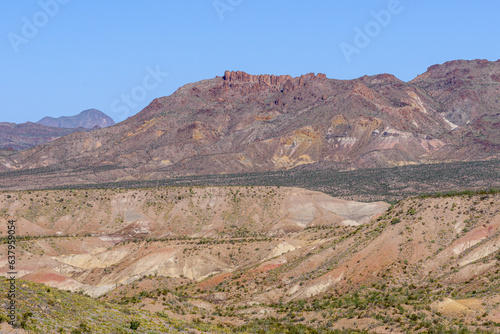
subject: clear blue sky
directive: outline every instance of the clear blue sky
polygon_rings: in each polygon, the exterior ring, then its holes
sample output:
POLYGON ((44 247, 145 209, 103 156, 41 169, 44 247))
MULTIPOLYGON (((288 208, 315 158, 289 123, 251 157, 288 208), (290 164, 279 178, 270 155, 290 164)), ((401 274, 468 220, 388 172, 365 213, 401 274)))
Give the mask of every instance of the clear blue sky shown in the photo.
POLYGON ((425 71, 430 65, 456 59, 480 59, 496 60, 500 58, 500 2, 495 0, 485 1, 446 0, 442 1, 418 0, 386 0, 300 0, 201 0, 181 1, 153 0, 133 1, 24 0, 20 1, 3 1, 0 5, 0 25, 1 121, 15 122, 36 121, 45 116, 74 115, 85 109, 97 108, 119 121, 138 112, 156 97, 168 95, 184 84, 221 75, 226 70, 241 70, 254 74, 288 74, 295 76, 310 72, 326 73, 329 78, 352 79, 366 74, 391 73, 406 81, 425 71), (161 73, 154 76, 149 73, 158 69, 161 73), (381 14, 377 22, 372 12, 381 14), (359 30, 368 35, 359 38, 359 30))

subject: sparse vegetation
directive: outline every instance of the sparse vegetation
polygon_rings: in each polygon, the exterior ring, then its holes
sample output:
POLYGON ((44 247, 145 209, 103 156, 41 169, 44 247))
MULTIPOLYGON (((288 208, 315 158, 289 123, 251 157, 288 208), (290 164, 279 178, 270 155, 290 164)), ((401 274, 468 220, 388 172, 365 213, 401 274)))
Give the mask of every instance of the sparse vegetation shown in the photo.
MULTIPOLYGON (((213 236, 178 236, 160 237, 143 234, 110 246, 106 245, 102 251, 112 253, 119 249, 131 249, 142 265, 149 254, 164 254, 165 249, 177 250, 175 259, 183 269, 193 259, 216 260, 219 268, 232 268, 213 272, 200 281, 193 279, 188 271, 171 272, 173 277, 162 276, 161 272, 142 272, 139 278, 127 284, 117 284, 114 289, 97 299, 88 298, 84 292, 71 293, 37 284, 22 281, 19 326, 38 333, 52 332, 153 333, 184 331, 259 333, 370 333, 381 330, 389 331, 435 333, 494 333, 500 326, 494 315, 500 308, 500 251, 488 248, 500 233, 492 223, 498 213, 499 193, 493 190, 417 196, 396 202, 374 220, 361 226, 315 225, 274 237, 261 233, 253 237, 250 218, 239 219, 246 201, 262 195, 270 209, 276 211, 276 205, 271 198, 278 198, 282 193, 272 189, 238 188, 224 188, 230 210, 241 210, 234 217, 228 214, 226 230, 213 236), (486 229, 486 236, 474 243, 468 243, 470 236, 479 235, 478 229, 486 229), (277 248, 292 244, 296 245, 275 253, 277 248), (466 313, 453 313, 456 306, 466 313), (233 201, 234 193, 241 197, 239 201, 233 201)), ((127 218, 104 204, 112 198, 134 196, 143 209, 160 217, 171 214, 176 207, 170 204, 181 196, 186 206, 182 214, 195 216, 201 222, 208 222, 207 215, 217 213, 216 207, 200 211, 206 204, 197 201, 210 194, 203 187, 146 189, 140 191, 92 190, 64 193, 60 190, 32 192, 21 199, 37 205, 55 198, 54 202, 70 205, 69 195, 77 200, 85 198, 110 216, 108 224, 113 225, 116 217, 127 218)), ((96 240, 90 232, 80 236, 20 237, 18 243, 20 250, 39 256, 52 256, 65 252, 67 245, 96 240)), ((103 268, 94 268, 86 272, 85 284, 94 284, 130 268, 126 260, 103 268)), ((192 231, 196 231, 196 219, 190 219, 181 227, 193 226, 192 231)), ((89 206, 83 205, 81 210, 91 210, 89 206)), ((0 310, 0 319, 7 319, 0 310)), ((199 268, 201 261, 191 268, 199 268)))
MULTIPOLYGON (((341 197, 347 199, 367 201, 384 200, 391 203, 410 196, 415 196, 423 193, 434 194, 440 191, 449 193, 465 191, 465 192, 492 187, 500 188, 497 169, 499 160, 482 161, 458 162, 423 165, 413 165, 389 168, 363 169, 340 172, 332 169, 316 170, 306 170, 296 169, 285 171, 258 173, 190 176, 170 178, 161 180, 143 181, 128 181, 108 183, 62 186, 56 187, 51 189, 100 189, 104 188, 119 189, 127 189, 172 186, 279 186, 297 187, 324 192, 336 197, 341 197)), ((55 175, 61 171, 52 167, 30 169, 0 173, 0 178, 7 178, 42 174, 55 175)), ((88 172, 96 174, 105 171, 111 171, 118 168, 113 166, 99 166, 88 172)), ((437 195, 421 195, 425 197, 437 195)))

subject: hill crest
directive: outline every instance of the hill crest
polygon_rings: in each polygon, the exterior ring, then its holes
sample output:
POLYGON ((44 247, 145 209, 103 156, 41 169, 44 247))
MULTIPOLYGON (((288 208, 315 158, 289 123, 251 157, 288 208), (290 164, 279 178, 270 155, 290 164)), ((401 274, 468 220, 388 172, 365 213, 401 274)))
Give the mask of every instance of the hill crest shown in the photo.
POLYGON ((83 111, 77 115, 73 116, 63 116, 56 118, 50 117, 48 116, 43 118, 36 123, 51 127, 72 128, 76 128, 80 127, 88 129, 92 129, 96 127, 103 128, 114 125, 115 123, 112 118, 108 116, 102 112, 96 109, 88 109, 83 111))

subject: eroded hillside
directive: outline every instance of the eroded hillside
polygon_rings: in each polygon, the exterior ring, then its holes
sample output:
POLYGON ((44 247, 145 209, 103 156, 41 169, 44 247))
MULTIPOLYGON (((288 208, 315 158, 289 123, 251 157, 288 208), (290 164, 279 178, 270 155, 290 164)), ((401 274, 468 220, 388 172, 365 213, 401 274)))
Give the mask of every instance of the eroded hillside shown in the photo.
MULTIPOLYGON (((496 333, 500 325, 500 195, 495 191, 479 193, 467 192, 451 196, 420 197, 410 198, 388 208, 387 204, 342 201, 320 193, 291 188, 251 187, 230 187, 216 188, 181 187, 122 191, 118 190, 102 190, 7 192, 0 194, 0 202, 3 218, 16 217, 21 234, 38 236, 19 242, 21 250, 18 268, 23 279, 67 290, 79 291, 135 311, 146 311, 195 324, 219 324, 240 332, 285 332, 291 328, 324 332, 344 329, 381 333, 392 332, 462 332, 475 331, 496 333)), ((0 267, 4 276, 6 267, 0 267)))
MULTIPOLYGON (((313 227, 336 227, 349 229, 369 221, 371 217, 384 211, 388 205, 382 202, 366 203, 339 200, 324 194, 295 188, 249 187, 223 187, 219 188, 179 187, 124 191, 118 190, 75 190, 40 191, 4 193, 0 195, 0 209, 4 218, 0 230, 0 235, 6 235, 6 219, 16 219, 18 236, 30 236, 30 240, 24 244, 26 253, 18 265, 19 273, 29 279, 76 291, 83 290, 93 296, 98 296, 115 288, 117 284, 128 284, 143 276, 154 275, 178 277, 200 280, 210 275, 226 273, 257 264, 264 259, 275 257, 291 250, 302 248, 312 243, 306 239, 293 237, 298 233, 313 227), (193 244, 212 245, 209 251, 200 252, 191 250, 193 244), (244 247, 246 258, 240 257, 244 247)), ((3 272, 8 268, 2 264, 3 272)))

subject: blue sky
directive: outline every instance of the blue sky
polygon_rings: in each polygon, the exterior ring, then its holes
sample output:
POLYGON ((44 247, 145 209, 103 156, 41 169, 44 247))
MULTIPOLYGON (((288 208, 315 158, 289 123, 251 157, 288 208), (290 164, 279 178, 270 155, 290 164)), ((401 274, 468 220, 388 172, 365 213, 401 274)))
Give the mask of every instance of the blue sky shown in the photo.
POLYGON ((390 73, 405 81, 410 80, 434 64, 456 59, 499 59, 500 2, 479 0, 473 1, 453 0, 437 1, 415 0, 366 0, 360 1, 322 0, 299 1, 248 0, 134 1, 25 0, 21 1, 3 1, 0 5, 0 61, 2 110, 0 121, 17 122, 36 121, 45 116, 73 115, 90 108, 97 108, 119 121, 138 112, 157 97, 168 95, 184 84, 223 75, 224 70, 240 70, 255 74, 288 74, 295 76, 311 72, 326 73, 329 78, 351 79, 367 74, 390 73))

